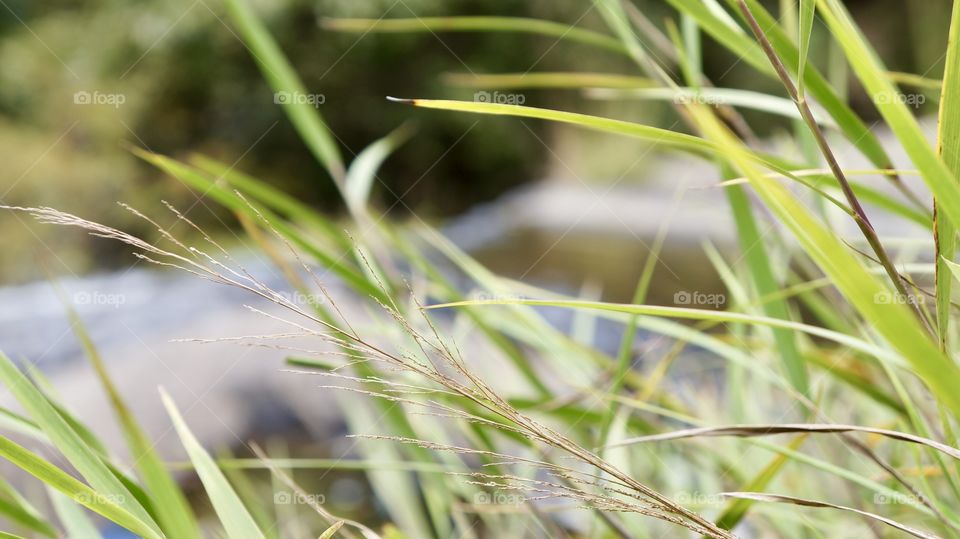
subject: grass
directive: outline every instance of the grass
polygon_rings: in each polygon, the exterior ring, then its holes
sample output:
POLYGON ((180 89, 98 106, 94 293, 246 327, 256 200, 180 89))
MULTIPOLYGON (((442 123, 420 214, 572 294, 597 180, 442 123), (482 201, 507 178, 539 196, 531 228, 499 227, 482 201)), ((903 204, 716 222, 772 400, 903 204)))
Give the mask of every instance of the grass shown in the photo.
MULTIPOLYGON (((60 453, 71 466, 64 469, 8 437, 0 437, 0 455, 49 486, 54 512, 1 483, 0 512, 15 533, 42 536, 89 532, 102 517, 146 537, 280 537, 280 520, 300 519, 315 537, 473 537, 848 536, 904 534, 920 537, 960 537, 960 456, 955 435, 960 408, 954 297, 956 221, 960 218, 958 76, 960 9, 955 5, 941 86, 937 145, 928 144, 896 83, 917 75, 889 72, 839 0, 783 2, 777 17, 754 0, 669 0, 675 15, 662 31, 631 5, 605 0, 597 4, 607 32, 547 21, 492 17, 324 21, 329 30, 352 32, 517 32, 549 36, 624 59, 624 73, 542 72, 444 76, 455 87, 575 89, 605 99, 653 95, 671 102, 687 129, 683 132, 564 110, 439 99, 396 99, 405 105, 454 113, 528 118, 621 136, 696 156, 714 165, 739 237, 741 253, 726 254, 704 247, 729 293, 725 310, 643 304, 657 267, 654 254, 645 265, 632 304, 617 304, 567 296, 495 275, 426 225, 402 228, 371 217, 379 165, 416 133, 407 125, 368 146, 352 163, 344 163, 334 137, 314 107, 284 105, 292 123, 343 194, 353 225, 353 233, 261 180, 199 155, 185 162, 139 150, 136 154, 233 211, 254 240, 299 290, 325 300, 299 305, 240 269, 212 239, 206 251, 184 244, 147 216, 170 247, 163 248, 110 227, 48 208, 16 208, 44 222, 75 227, 132 245, 143 258, 273 301, 297 337, 312 338, 323 353, 289 358, 289 367, 322 380, 323 390, 336 391, 345 422, 359 448, 355 461, 276 459, 252 446, 253 459, 215 458, 199 445, 169 396, 161 396, 190 461, 212 506, 215 518, 196 517, 166 464, 152 450, 76 316, 73 324, 109 396, 137 466, 115 461, 34 373, 23 373, 3 357, 0 376, 26 414, 2 410, 1 425, 60 453), (702 68, 703 35, 731 51, 757 72, 782 83, 783 92, 766 96, 766 111, 794 119, 793 148, 760 150, 739 108, 762 107, 751 99, 757 90, 714 87, 702 68), (390 525, 377 529, 330 511, 284 470, 360 469, 368 476, 390 525), (913 163, 896 171, 869 125, 841 98, 843 81, 827 80, 811 51, 812 36, 829 36, 913 163), (929 235, 929 243, 901 252, 899 238, 881 236, 872 224, 881 212, 908 218, 908 225, 929 235), (371 308, 368 320, 348 320, 316 274, 327 270, 371 308), (598 319, 622 323, 621 348, 613 356, 593 346, 598 319), (859 150, 876 169, 852 170, 835 156, 839 137, 859 150), (678 367, 708 356, 719 363, 719 376, 689 381, 678 367), (576 328, 566 333, 546 320, 547 309, 572 310, 576 328), (935 197, 935 216, 915 193, 918 177, 935 197), (858 235, 838 235, 835 220, 852 219, 858 235), (276 506, 280 484, 302 503, 276 506), (669 346, 648 349, 636 330, 656 336, 669 346), (469 291, 451 282, 450 266, 470 280, 469 291), (271 471, 272 483, 252 474, 257 468, 271 471), (876 186, 892 182, 897 195, 876 186)), ((242 0, 227 0, 233 22, 275 92, 306 92, 271 35, 242 0)), ((195 226, 172 207, 172 220, 195 226)))

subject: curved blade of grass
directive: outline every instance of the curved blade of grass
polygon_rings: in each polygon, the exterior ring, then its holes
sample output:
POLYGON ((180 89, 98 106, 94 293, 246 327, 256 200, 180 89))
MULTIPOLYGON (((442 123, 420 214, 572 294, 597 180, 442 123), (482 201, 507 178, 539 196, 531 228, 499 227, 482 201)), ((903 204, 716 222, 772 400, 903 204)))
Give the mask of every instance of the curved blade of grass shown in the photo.
POLYGON ((72 539, 101 539, 102 535, 96 527, 79 506, 60 492, 48 486, 48 492, 54 509, 68 536, 72 539))
POLYGON ((220 180, 224 180, 231 186, 248 197, 258 201, 274 211, 293 221, 313 227, 324 234, 324 238, 345 250, 352 249, 353 245, 344 235, 341 229, 328 220, 318 211, 290 195, 274 187, 267 182, 249 175, 231 166, 201 154, 193 154, 188 162, 213 179, 213 184, 220 180))
POLYGON ((473 300, 426 306, 425 309, 434 309, 467 306, 494 305, 521 305, 568 308, 573 309, 589 308, 624 315, 645 315, 672 318, 753 324, 799 331, 830 340, 857 350, 894 363, 903 366, 902 359, 895 354, 852 336, 797 322, 770 317, 711 310, 648 305, 638 305, 569 300, 505 299, 500 300, 473 300))
POLYGON ((921 539, 938 539, 937 536, 905 525, 891 519, 876 514, 845 506, 789 496, 754 492, 727 492, 720 495, 733 498, 749 499, 757 501, 780 503, 818 508, 831 508, 854 513, 880 522, 921 539))
POLYGON ((702 154, 708 154, 716 151, 715 145, 698 137, 635 123, 571 112, 523 106, 450 100, 404 99, 389 97, 391 101, 412 105, 417 107, 480 114, 540 119, 576 125, 584 128, 642 139, 666 146, 702 154))
MULTIPOLYGON (((244 42, 276 96, 306 96, 307 90, 278 45, 244 0, 224 0, 229 12, 244 42)), ((327 170, 337 185, 342 189, 344 172, 344 165, 334 137, 324 122, 316 107, 301 99, 278 99, 274 100, 280 105, 312 153, 327 170)))
POLYGON ((141 428, 111 379, 97 348, 90 337, 85 325, 58 285, 55 287, 67 312, 71 327, 83 348, 85 353, 102 385, 117 418, 137 468, 149 493, 162 530, 171 537, 200 538, 201 534, 192 510, 181 490, 154 448, 154 444, 141 428))
MULTIPOLYGON (((806 64, 804 71, 804 82, 806 90, 834 119, 841 130, 849 141, 878 168, 892 168, 891 160, 877 137, 863 121, 834 90, 830 84, 813 65, 806 64)), ((800 54, 798 48, 790 38, 780 27, 777 20, 757 0, 747 0, 751 12, 759 22, 778 55, 794 76, 798 71, 800 54)), ((776 76, 769 63, 763 67, 755 66, 756 54, 751 53, 749 60, 752 65, 768 75, 776 76)), ((740 50, 747 46, 750 51, 755 50, 764 56, 754 39, 746 38, 748 44, 739 44, 740 50)), ((727 0, 728 4, 739 14, 736 5, 738 0, 727 0)), ((687 4, 691 0, 682 0, 687 4)))
POLYGON ((11 523, 47 537, 58 537, 58 532, 50 523, 46 522, 43 518, 29 510, 16 500, 0 496, 0 517, 11 523))
POLYGON ((830 424, 769 424, 767 425, 735 425, 687 429, 634 438, 610 445, 617 446, 700 437, 749 437, 766 436, 789 433, 832 434, 836 433, 857 432, 881 436, 895 440, 919 444, 929 447, 960 461, 960 450, 936 441, 907 433, 884 429, 852 425, 830 424))
POLYGON ((852 68, 882 115, 901 143, 933 194, 944 214, 954 223, 960 223, 960 186, 956 177, 928 143, 917 121, 907 107, 900 94, 890 81, 878 57, 859 30, 855 26, 845 8, 835 0, 817 0, 821 15, 842 47, 852 68))
MULTIPOLYGON (((748 197, 744 189, 740 187, 734 187, 726 190, 738 233, 742 256, 746 261, 750 275, 759 295, 764 296, 772 294, 780 289, 761 233, 748 197)), ((794 333, 784 328, 773 328, 773 334, 775 343, 785 372, 792 385, 802 394, 809 395, 809 380, 804 360, 799 351, 794 333)), ((781 299, 764 303, 761 308, 768 317, 784 320, 790 320, 790 311, 785 300, 781 299)), ((729 166, 723 167, 726 177, 733 175, 729 166)))
MULTIPOLYGON (((602 88, 592 88, 585 91, 588 97, 596 99, 644 99, 670 101, 681 103, 698 101, 713 105, 726 105, 765 112, 792 119, 801 119, 800 114, 791 100, 765 93, 729 88, 703 88, 680 87, 676 88, 645 88, 621 90, 602 88)), ((819 115, 818 117, 822 124, 836 129, 836 124, 829 116, 819 115)))
POLYGON ((134 153, 189 186, 200 191, 231 210, 246 214, 257 223, 265 217, 269 219, 271 226, 285 238, 334 272, 352 287, 357 290, 384 300, 382 292, 368 281, 361 273, 343 263, 342 257, 338 258, 319 247, 284 221, 265 208, 258 208, 255 212, 250 205, 250 201, 246 201, 229 189, 217 184, 214 179, 210 178, 196 169, 164 156, 137 149, 133 149, 134 153))
MULTIPOLYGON (((948 41, 938 120, 937 151, 946 166, 956 178, 960 178, 960 2, 954 2, 948 41)), ((937 260, 937 270, 935 275, 937 320, 939 337, 942 350, 947 350, 950 327, 950 305, 952 286, 952 280, 945 277, 948 269, 945 265, 947 261, 952 261, 956 254, 957 246, 956 241, 957 229, 956 222, 941 213, 939 201, 935 201, 935 215, 934 236, 937 260)))
POLYGON ((799 58, 797 74, 798 88, 798 93, 802 99, 805 95, 805 84, 804 75, 808 57, 816 6, 816 0, 799 0, 799 7, 800 13, 798 38, 799 58))
POLYGON ((347 204, 353 213, 365 212, 372 187, 378 171, 383 162, 412 136, 413 128, 411 124, 403 124, 386 136, 372 143, 359 153, 350 165, 346 173, 344 197, 347 204))
POLYGON ((98 453, 88 445, 41 392, 27 378, 6 355, 0 352, 0 379, 49 438, 57 448, 91 485, 104 496, 112 496, 120 507, 151 527, 159 535, 159 528, 136 498, 101 459, 98 453))
POLYGON ((960 367, 943 355, 908 306, 903 304, 879 301, 878 298, 889 297, 891 291, 865 269, 860 261, 841 240, 814 218, 806 208, 783 186, 764 177, 754 165, 749 156, 726 128, 707 111, 701 108, 689 108, 704 131, 728 150, 724 154, 750 179, 751 184, 767 205, 792 232, 807 253, 870 325, 879 334, 911 364, 913 370, 928 386, 939 401, 956 416, 960 416, 960 394, 955 390, 960 381, 960 367))
POLYGON ((325 531, 320 535, 318 539, 330 539, 344 526, 345 522, 343 521, 338 521, 331 526, 325 531))
MULTIPOLYGON (((760 491, 766 489, 784 467, 789 460, 788 456, 782 453, 775 456, 760 472, 744 485, 742 490, 751 491, 760 491)), ((752 504, 753 500, 743 499, 735 499, 730 503, 716 520, 717 524, 727 530, 732 530, 743 520, 752 504)), ((803 434, 794 438, 788 445, 789 449, 796 451, 806 438, 803 434)))
MULTIPOLYGON (((163 537, 155 527, 131 513, 112 500, 118 499, 112 495, 98 492, 30 451, 5 437, 0 436, 0 458, 3 458, 32 475, 44 483, 68 496, 71 500, 84 506, 113 522, 141 536, 153 539, 159 539, 163 537)), ((5 358, 1 353, 0 357, 5 358)))
POLYGON ((230 539, 265 539, 254 520, 230 485, 220 469, 192 433, 169 395, 161 389, 161 398, 185 449, 191 460, 219 519, 230 539))
POLYGON ((649 78, 609 73, 581 72, 532 72, 528 73, 494 73, 488 74, 448 73, 442 76, 442 81, 450 86, 469 88, 531 89, 536 88, 555 88, 568 89, 591 88, 607 88, 630 89, 656 87, 656 82, 649 78))
POLYGON ((366 33, 370 32, 381 33, 462 32, 512 32, 542 35, 598 47, 623 54, 627 52, 623 45, 618 40, 600 33, 557 22, 533 18, 482 16, 467 16, 463 17, 428 17, 385 19, 323 19, 322 26, 327 29, 344 32, 366 33))

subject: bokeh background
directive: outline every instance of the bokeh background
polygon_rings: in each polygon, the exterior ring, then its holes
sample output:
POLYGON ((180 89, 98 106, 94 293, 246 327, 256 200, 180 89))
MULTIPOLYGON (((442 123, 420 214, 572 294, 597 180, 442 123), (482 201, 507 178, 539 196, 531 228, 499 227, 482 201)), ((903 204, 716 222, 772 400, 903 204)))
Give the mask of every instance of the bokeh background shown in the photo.
MULTIPOLYGON (((149 236, 154 232, 114 204, 122 200, 150 214, 162 199, 191 210, 189 215, 214 231, 236 225, 227 213, 134 157, 126 148, 131 145, 179 157, 192 152, 203 152, 270 181, 327 212, 341 211, 334 188, 286 120, 244 46, 230 28, 223 6, 215 0, 139 1, 56 1, 3 0, 0 12, 0 202, 11 205, 49 205, 149 236), (123 95, 122 105, 76 105, 72 96, 79 91, 123 95)), ((628 181, 643 182, 646 168, 635 164, 636 144, 534 123, 417 111, 385 101, 384 96, 470 98, 474 90, 446 85, 442 74, 544 71, 632 71, 629 63, 612 55, 543 38, 509 34, 369 35, 335 33, 321 27, 324 17, 397 17, 457 15, 537 16, 602 30, 603 24, 588 2, 543 0, 521 2, 489 0, 319 0, 314 2, 276 0, 253 2, 310 89, 327 97, 321 109, 348 157, 404 121, 416 120, 417 136, 386 163, 374 196, 393 218, 405 219, 411 211, 426 219, 448 219, 523 184, 569 169, 584 180, 602 182, 629 169, 628 181)), ((891 69, 940 76, 950 1, 866 0, 847 2, 891 69)), ((56 270, 81 274, 131 263, 121 246, 26 223, 22 218, 0 214, 0 233, 4 246, 0 274, 8 285, 38 279, 37 256, 56 270)), ((597 103, 570 91, 526 91, 528 103, 669 125, 675 121, 669 108, 655 103, 597 103)), ((776 92, 776 81, 762 80, 719 47, 706 46, 705 71, 719 85, 736 87, 765 85, 776 92)), ((638 2, 651 21, 660 22, 669 11, 662 2, 638 2)), ((876 115, 868 101, 851 87, 852 100, 868 118, 876 115)), ((788 122, 760 116, 769 136, 788 122)), ((822 62, 829 63, 827 50, 813 51, 822 62)), ((937 103, 927 100, 927 112, 934 112, 937 103)))

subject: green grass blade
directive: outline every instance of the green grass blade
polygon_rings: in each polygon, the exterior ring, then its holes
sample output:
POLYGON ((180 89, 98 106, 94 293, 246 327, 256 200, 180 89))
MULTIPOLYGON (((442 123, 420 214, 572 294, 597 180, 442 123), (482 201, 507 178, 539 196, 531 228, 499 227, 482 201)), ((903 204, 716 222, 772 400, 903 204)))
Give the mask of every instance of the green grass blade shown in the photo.
POLYGON ((72 539, 100 539, 102 536, 99 531, 79 506, 60 492, 48 486, 49 495, 54 509, 64 527, 68 537, 72 539))
MULTIPOLYGON (((745 260, 754 284, 761 297, 776 293, 780 288, 775 277, 764 238, 760 231, 748 197, 744 189, 739 186, 733 186, 726 191, 732 210, 740 244, 742 256, 745 260)), ((773 328, 774 340, 787 377, 799 393, 807 395, 809 391, 809 382, 805 362, 799 351, 794 333, 786 328, 773 328)), ((790 313, 786 301, 781 299, 764 303, 761 307, 767 316, 784 320, 790 320, 790 313)))
POLYGON ((6 355, 0 352, 0 379, 49 438, 57 448, 91 485, 104 496, 112 496, 118 505, 150 526, 155 532, 159 532, 157 525, 136 498, 101 459, 100 455, 86 443, 42 393, 16 366, 6 355))
MULTIPOLYGON (((954 2, 948 41, 938 120, 938 134, 937 138, 938 152, 945 165, 956 178, 960 178, 960 2, 954 2)), ((950 327, 950 305, 952 286, 952 280, 945 277, 949 269, 944 265, 947 260, 953 261, 956 251, 956 223, 941 212, 938 201, 935 205, 935 238, 937 258, 936 285, 936 306, 939 338, 942 350, 947 350, 950 327)))
POLYGON ((960 188, 953 173, 927 142, 922 130, 899 93, 890 81, 878 57, 855 26, 845 8, 835 0, 818 0, 822 17, 843 49, 854 71, 882 115, 901 143, 933 194, 944 214, 954 223, 960 222, 960 188))
POLYGON ((808 59, 810 43, 811 38, 816 6, 816 0, 799 0, 800 17, 799 22, 799 31, 798 35, 799 41, 799 54, 798 73, 797 77, 798 83, 798 94, 802 99, 805 94, 805 84, 804 75, 808 59))
POLYGON ((285 238, 335 273, 357 291, 374 296, 385 301, 386 299, 378 287, 372 284, 358 271, 344 262, 346 255, 338 256, 318 246, 283 220, 265 208, 254 209, 246 202, 229 189, 217 184, 215 180, 196 169, 164 156, 135 149, 134 153, 189 186, 200 191, 233 211, 245 214, 256 222, 260 221, 261 215, 269 220, 272 227, 285 238))
POLYGON ((385 19, 325 19, 322 24, 324 28, 341 32, 376 33, 491 32, 509 32, 535 34, 572 41, 624 54, 628 52, 618 40, 603 34, 561 23, 541 19, 514 17, 467 16, 465 17, 428 17, 385 19))
POLYGON ((593 130, 637 138, 674 148, 702 154, 713 153, 716 149, 715 145, 698 137, 635 123, 584 114, 555 110, 523 106, 450 100, 406 99, 388 98, 393 101, 412 105, 417 107, 480 114, 531 118, 571 124, 593 130))
POLYGON ((85 325, 73 307, 65 298, 61 289, 57 286, 57 291, 64 303, 71 326, 82 346, 105 392, 117 418, 138 471, 148 491, 161 528, 169 537, 200 538, 201 534, 192 510, 181 490, 154 448, 154 444, 140 427, 109 375, 104 362, 97 348, 88 333, 85 325))
POLYGON ((233 489, 220 469, 194 436, 185 422, 173 401, 165 391, 161 390, 161 398, 188 455, 224 528, 231 539, 264 539, 264 535, 233 489))
MULTIPOLYGON (((113 522, 143 537, 154 539, 164 538, 153 525, 129 512, 112 500, 118 499, 109 494, 98 492, 25 448, 0 435, 0 458, 3 458, 32 475, 44 483, 68 496, 71 500, 84 506, 113 522)), ((1 353, 0 357, 5 358, 1 353)))
POLYGON ((58 531, 49 523, 44 520, 38 515, 34 514, 15 500, 0 497, 0 517, 11 523, 47 537, 58 537, 58 531))
POLYGON ((342 188, 344 169, 341 155, 334 136, 327 127, 316 106, 297 96, 308 96, 304 85, 278 45, 244 0, 225 0, 229 12, 240 34, 266 79, 275 93, 275 100, 283 109, 308 147, 321 164, 325 167, 338 186, 342 188))
POLYGON ((891 291, 866 269, 843 242, 829 229, 820 224, 794 196, 782 186, 763 176, 731 134, 708 112, 701 108, 692 108, 692 113, 697 116, 702 129, 728 149, 727 154, 732 162, 749 178, 754 188, 768 206, 793 233, 807 253, 833 282, 838 289, 880 335, 909 362, 913 370, 927 385, 943 406, 950 410, 956 417, 960 417, 960 394, 955 389, 960 382, 960 367, 944 356, 907 305, 877 300, 890 295, 891 291))
POLYGON ((442 78, 444 83, 457 87, 487 89, 497 88, 502 89, 525 89, 548 88, 565 89, 600 88, 633 89, 654 87, 656 84, 651 78, 632 76, 611 73, 581 72, 532 72, 528 73, 491 73, 487 74, 447 73, 442 78))
MULTIPOLYGON (((827 111, 850 142, 878 168, 892 168, 891 160, 876 136, 864 122, 852 110, 814 66, 806 65, 804 71, 804 82, 807 92, 827 111)), ((716 14, 702 8, 697 0, 668 0, 677 8, 695 18, 710 35, 761 72, 772 77, 776 76, 759 45, 738 27, 731 29, 729 24, 724 24, 716 14)), ((766 33, 778 55, 793 74, 797 73, 800 54, 795 44, 779 27, 777 19, 773 17, 756 0, 747 0, 750 9, 766 33)), ((735 8, 737 0, 726 0, 735 8)))
POLYGON ((378 171, 385 160, 411 137, 414 131, 410 124, 403 124, 386 136, 371 144, 358 154, 347 170, 345 184, 344 197, 351 211, 356 214, 365 213, 367 208, 370 195, 378 171))

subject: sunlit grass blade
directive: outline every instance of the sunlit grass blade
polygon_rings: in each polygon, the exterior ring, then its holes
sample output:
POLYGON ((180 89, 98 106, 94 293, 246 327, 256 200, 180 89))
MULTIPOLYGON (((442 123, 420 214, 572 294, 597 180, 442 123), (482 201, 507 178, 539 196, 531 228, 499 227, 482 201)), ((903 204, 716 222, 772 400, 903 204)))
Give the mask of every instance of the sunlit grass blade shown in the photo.
POLYGON ((652 79, 641 77, 611 73, 583 72, 530 72, 528 73, 448 73, 442 76, 442 81, 449 85, 457 87, 489 89, 495 88, 504 89, 525 89, 548 88, 569 89, 592 88, 611 88, 626 89, 649 88, 657 85, 652 79))
POLYGON ((835 509, 849 512, 881 522, 901 531, 922 539, 938 539, 935 535, 908 526, 883 516, 853 508, 830 503, 788 496, 755 492, 730 492, 721 494, 728 497, 747 499, 758 501, 781 503, 810 507, 835 509))
POLYGON ((140 427, 110 376, 102 357, 90 336, 83 321, 66 298, 62 290, 57 285, 57 291, 63 301, 71 326, 98 378, 116 415, 122 431, 125 437, 136 467, 148 491, 161 528, 170 537, 199 538, 201 534, 192 510, 181 490, 154 448, 155 444, 140 427))
POLYGON ((804 76, 808 59, 816 6, 816 0, 799 0, 799 11, 800 9, 798 40, 799 57, 797 81, 798 83, 798 92, 802 99, 805 94, 805 83, 804 76))
POLYGON ((171 398, 165 391, 161 390, 161 398, 187 453, 228 536, 232 539, 265 539, 263 534, 215 462, 201 445, 192 433, 171 398))
POLYGON ((808 434, 832 434, 854 432, 874 435, 898 441, 919 444, 936 450, 955 459, 960 460, 960 450, 939 442, 912 434, 885 429, 853 425, 831 424, 769 424, 767 425, 734 425, 696 428, 657 434, 625 440, 610 446, 621 446, 690 438, 713 437, 758 437, 785 434, 803 433, 808 434))
POLYGON ((22 374, 10 359, 0 352, 0 379, 7 387, 38 425, 67 459, 93 487, 104 496, 112 496, 116 504, 148 525, 155 532, 159 533, 159 529, 148 513, 133 494, 118 478, 104 462, 99 454, 84 441, 50 402, 28 378, 22 374))
MULTIPOLYGON (((597 99, 633 99, 666 101, 675 103, 700 102, 716 105, 725 105, 770 113, 775 115, 793 119, 801 119, 800 115, 792 101, 781 97, 760 92, 726 88, 694 88, 690 87, 668 88, 645 88, 622 90, 616 90, 600 87, 586 90, 586 96, 597 99)), ((827 115, 817 116, 822 124, 828 127, 836 128, 835 122, 827 115)))
POLYGON ((324 28, 343 32, 374 33, 466 32, 506 32, 536 34, 585 44, 624 54, 626 50, 618 40, 603 34, 565 24, 542 19, 513 17, 461 16, 463 17, 428 17, 385 19, 326 19, 321 23, 324 28))
POLYGON ((862 352, 900 365, 904 365, 899 357, 889 351, 852 336, 797 322, 776 318, 713 310, 661 306, 657 305, 638 305, 572 300, 551 300, 516 298, 518 299, 473 300, 426 306, 427 309, 433 309, 488 305, 521 305, 578 309, 588 308, 611 313, 611 318, 619 320, 628 320, 630 315, 642 315, 681 319, 744 323, 799 331, 830 340, 862 352))
POLYGON ((362 214, 366 212, 371 191, 378 172, 384 161, 413 135, 413 126, 405 123, 386 136, 372 143, 359 153, 350 165, 346 173, 344 197, 349 208, 356 214, 362 214))
POLYGON ((912 311, 905 304, 881 301, 892 292, 868 272, 842 241, 816 220, 802 204, 782 186, 764 177, 729 132, 707 110, 692 108, 704 132, 728 149, 727 156, 750 180, 752 185, 767 205, 792 232, 806 252, 826 275, 831 278, 837 288, 871 325, 881 335, 910 363, 914 371, 928 386, 941 403, 955 415, 960 417, 960 395, 954 389, 960 382, 960 368, 941 353, 912 311))
POLYGON ((960 187, 955 176, 927 141, 917 121, 908 109, 904 99, 890 81, 879 59, 862 34, 854 25, 845 8, 835 0, 817 0, 821 15, 844 50, 851 66, 878 109, 903 146, 915 166, 919 170, 938 203, 938 208, 954 223, 960 222, 960 187))
POLYGON ((5 484, 4 480, 0 479, 3 494, 0 494, 0 517, 9 523, 45 537, 58 537, 58 531, 32 508, 25 505, 22 500, 14 497, 15 493, 9 485, 5 484))
MULTIPOLYGON (((778 454, 755 476, 745 484, 741 491, 761 491, 766 489, 769 485, 781 472, 789 461, 788 455, 778 454)), ((725 529, 732 530, 743 520, 754 501, 747 499, 735 499, 728 505, 717 519, 717 524, 725 529)), ((795 451, 800 447, 805 439, 805 435, 801 435, 794 438, 787 447, 795 451)))
POLYGON ((9 461, 51 487, 63 493, 72 500, 103 516, 109 520, 143 537, 151 539, 159 539, 163 537, 155 527, 129 512, 113 500, 120 501, 114 495, 98 492, 30 451, 5 437, 0 436, 0 457, 9 461))
MULTIPOLYGON (((804 72, 805 91, 829 113, 849 141, 853 144, 878 168, 892 168, 892 162, 877 137, 862 120, 837 94, 833 88, 814 66, 806 65, 804 72)), ((678 9, 696 19, 704 30, 752 66, 768 76, 776 76, 760 47, 742 28, 726 23, 713 11, 704 9, 698 0, 668 0, 678 9)), ((751 10, 770 39, 777 53, 794 75, 798 70, 799 52, 796 46, 780 28, 777 21, 755 0, 747 0, 751 10)), ((736 0, 726 0, 736 11, 736 0)))
MULTIPOLYGON (((938 123, 937 146, 938 153, 946 166, 955 178, 960 178, 960 2, 954 2, 945 60, 945 70, 942 84, 938 123)), ((950 302, 953 288, 951 279, 945 277, 948 269, 945 265, 945 261, 952 261, 956 253, 957 243, 957 222, 940 211, 940 203, 936 200, 935 207, 936 216, 934 236, 937 260, 936 285, 936 307, 939 338, 942 350, 947 350, 950 331, 950 302)))
POLYGON ((327 170, 338 186, 342 188, 344 169, 341 155, 335 139, 324 122, 316 106, 309 102, 306 88, 278 45, 261 22, 247 4, 247 0, 225 0, 227 7, 240 34, 264 76, 274 91, 274 102, 281 106, 312 153, 327 170))
POLYGON ((327 249, 321 248, 290 225, 266 208, 251 208, 252 201, 243 199, 230 189, 216 183, 214 179, 196 169, 161 155, 135 149, 134 153, 189 186, 214 199, 231 210, 246 214, 256 223, 265 218, 269 219, 271 226, 292 244, 302 249, 343 279, 355 289, 376 297, 385 299, 381 291, 364 277, 360 271, 346 263, 349 253, 332 253, 327 249))
POLYGON ((48 492, 54 509, 68 536, 72 539, 101 539, 102 535, 97 528, 84 512, 82 508, 62 493, 48 486, 48 492))
POLYGON ((418 107, 480 114, 531 118, 571 124, 589 129, 642 139, 660 145, 702 154, 708 154, 716 151, 715 145, 701 138, 672 131, 624 121, 572 112, 515 105, 449 100, 411 99, 389 98, 394 101, 418 107))

